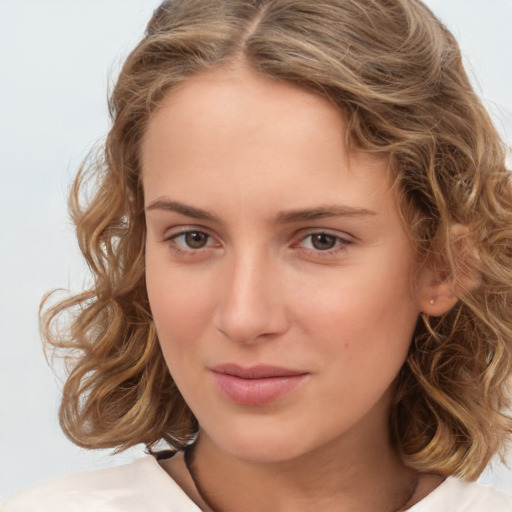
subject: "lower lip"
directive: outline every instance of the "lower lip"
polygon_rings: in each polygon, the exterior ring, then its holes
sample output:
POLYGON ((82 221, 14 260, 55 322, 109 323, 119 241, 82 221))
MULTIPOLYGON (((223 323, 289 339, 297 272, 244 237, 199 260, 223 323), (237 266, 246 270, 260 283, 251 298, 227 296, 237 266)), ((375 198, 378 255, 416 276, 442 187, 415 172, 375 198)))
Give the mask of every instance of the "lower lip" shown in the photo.
POLYGON ((228 399, 237 404, 252 406, 260 406, 268 404, 275 401, 293 390, 305 380, 306 374, 283 376, 255 379, 245 379, 228 374, 213 372, 214 379, 215 383, 222 394, 228 399))

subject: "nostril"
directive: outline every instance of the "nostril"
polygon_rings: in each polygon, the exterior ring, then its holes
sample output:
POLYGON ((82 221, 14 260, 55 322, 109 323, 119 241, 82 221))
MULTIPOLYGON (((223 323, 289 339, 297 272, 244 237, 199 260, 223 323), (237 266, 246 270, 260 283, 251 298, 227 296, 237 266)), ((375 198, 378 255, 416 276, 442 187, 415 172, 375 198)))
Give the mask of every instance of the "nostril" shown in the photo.
POLYGON ((280 271, 261 249, 260 245, 253 244, 249 247, 245 247, 243 254, 237 253, 231 266, 225 268, 226 273, 220 281, 223 287, 219 292, 219 302, 214 318, 215 327, 227 338, 238 343, 251 343, 265 339, 269 339, 287 330, 287 322, 285 313, 286 295, 283 291, 276 273, 280 271))
POLYGON ((217 313, 215 321, 215 326, 224 336, 237 343, 250 343, 261 340, 270 338, 284 332, 287 328, 287 321, 282 307, 275 303, 268 302, 256 304, 249 301, 232 301, 222 305, 217 313))

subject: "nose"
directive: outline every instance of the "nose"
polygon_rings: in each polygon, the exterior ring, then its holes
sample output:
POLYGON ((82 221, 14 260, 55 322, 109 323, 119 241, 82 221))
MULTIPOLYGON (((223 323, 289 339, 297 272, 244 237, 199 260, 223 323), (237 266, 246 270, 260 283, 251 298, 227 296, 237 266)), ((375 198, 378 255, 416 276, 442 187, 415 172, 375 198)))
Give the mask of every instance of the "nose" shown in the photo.
POLYGON ((252 256, 238 258, 225 266, 225 277, 222 281, 222 296, 214 320, 216 328, 225 336, 231 340, 243 344, 249 344, 274 338, 287 330, 289 326, 289 321, 287 313, 285 292, 281 284, 282 274, 276 264, 269 261, 262 257, 252 256))

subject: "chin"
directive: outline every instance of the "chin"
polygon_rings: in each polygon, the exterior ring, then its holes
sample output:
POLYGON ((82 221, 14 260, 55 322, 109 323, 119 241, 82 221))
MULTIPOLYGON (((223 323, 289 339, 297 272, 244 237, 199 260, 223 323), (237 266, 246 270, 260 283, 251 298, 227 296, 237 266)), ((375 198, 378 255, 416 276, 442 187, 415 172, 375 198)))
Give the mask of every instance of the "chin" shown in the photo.
POLYGON ((315 448, 296 429, 291 435, 282 425, 273 427, 253 425, 253 428, 241 428, 234 430, 228 427, 221 432, 212 432, 211 436, 203 432, 217 448, 237 459, 259 464, 284 462, 303 456, 315 448))

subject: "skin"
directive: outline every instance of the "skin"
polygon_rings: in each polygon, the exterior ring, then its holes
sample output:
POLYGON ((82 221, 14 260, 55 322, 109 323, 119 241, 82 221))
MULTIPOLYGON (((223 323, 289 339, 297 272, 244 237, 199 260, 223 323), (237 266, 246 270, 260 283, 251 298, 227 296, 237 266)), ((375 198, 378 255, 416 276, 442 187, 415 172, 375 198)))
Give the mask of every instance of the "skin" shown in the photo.
MULTIPOLYGON (((342 113, 326 99, 289 84, 266 78, 242 65, 200 73, 168 95, 150 121, 142 146, 143 183, 147 217, 146 272, 148 295, 163 353, 176 384, 201 425, 193 465, 209 500, 221 510, 269 511, 343 510, 389 511, 414 504, 441 482, 440 477, 417 475, 403 466, 389 440, 387 421, 393 381, 405 359, 419 313, 445 307, 429 303, 438 291, 429 272, 420 273, 418 282, 412 282, 415 252, 399 217, 386 159, 349 149, 345 142, 346 125, 342 113), (297 387, 265 405, 235 404, 220 392, 210 368, 226 362, 246 366, 271 364, 299 371, 305 375, 297 387)), ((178 456, 165 463, 166 469, 201 507, 206 510, 178 456)))

